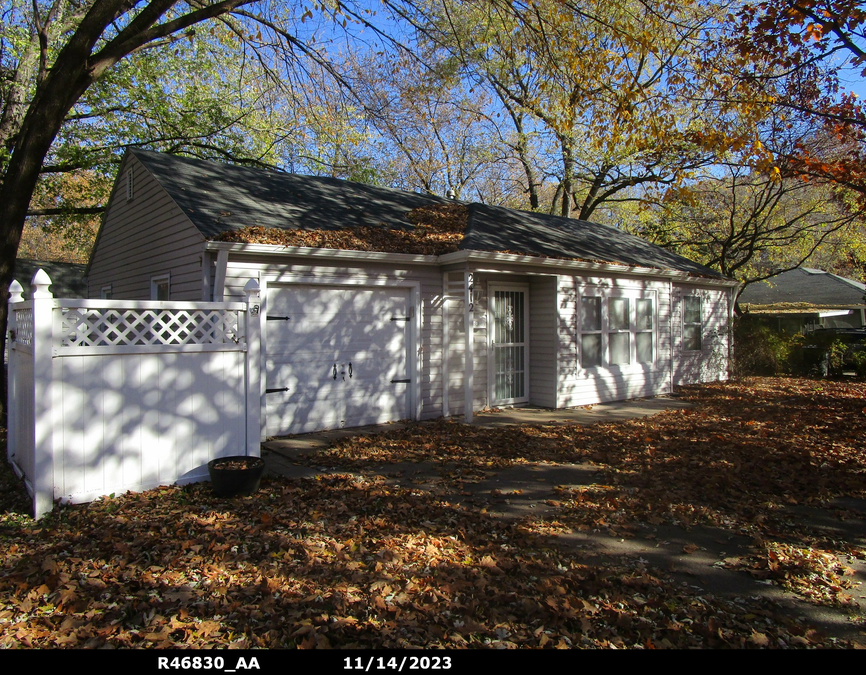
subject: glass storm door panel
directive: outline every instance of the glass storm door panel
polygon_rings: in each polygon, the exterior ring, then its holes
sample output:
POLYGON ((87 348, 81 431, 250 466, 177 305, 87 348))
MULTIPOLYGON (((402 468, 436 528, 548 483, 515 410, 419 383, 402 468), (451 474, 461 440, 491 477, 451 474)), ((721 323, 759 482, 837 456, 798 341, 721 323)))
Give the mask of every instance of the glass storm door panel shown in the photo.
POLYGON ((526 292, 521 290, 493 290, 491 301, 493 324, 492 349, 493 353, 493 404, 503 404, 528 401, 527 386, 527 342, 526 309, 526 292))

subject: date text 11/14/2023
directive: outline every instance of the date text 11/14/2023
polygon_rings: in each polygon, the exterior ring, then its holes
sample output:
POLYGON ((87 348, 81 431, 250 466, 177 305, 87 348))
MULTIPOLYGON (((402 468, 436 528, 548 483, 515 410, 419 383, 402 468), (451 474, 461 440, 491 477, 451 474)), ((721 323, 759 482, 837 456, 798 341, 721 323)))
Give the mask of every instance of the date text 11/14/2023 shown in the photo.
POLYGON ((417 670, 451 670, 451 658, 447 656, 442 657, 436 656, 404 656, 399 657, 344 657, 344 670, 360 670, 365 672, 387 670, 402 672, 404 669, 408 671, 417 670))

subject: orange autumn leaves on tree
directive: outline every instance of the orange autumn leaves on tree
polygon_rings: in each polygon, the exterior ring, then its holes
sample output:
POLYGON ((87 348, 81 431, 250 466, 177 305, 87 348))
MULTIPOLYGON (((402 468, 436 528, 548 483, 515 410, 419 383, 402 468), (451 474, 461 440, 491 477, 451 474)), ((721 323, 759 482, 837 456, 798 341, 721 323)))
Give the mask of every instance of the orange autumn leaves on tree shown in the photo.
POLYGON ((866 12, 858 0, 773 0, 745 6, 733 20, 737 22, 737 33, 730 43, 737 52, 756 96, 765 100, 778 114, 773 126, 770 144, 787 166, 788 174, 812 181, 831 183, 855 191, 860 208, 866 208, 866 110, 855 94, 845 90, 840 78, 844 69, 857 68, 861 77, 866 74, 866 12), (810 133, 800 133, 785 149, 780 137, 788 140, 801 129, 810 133))
MULTIPOLYGON (((740 45, 741 53, 745 56, 757 47, 765 54, 776 59, 784 66, 793 67, 805 64, 810 58, 827 56, 834 52, 847 51, 851 59, 851 65, 857 67, 866 64, 866 12, 859 0, 771 0, 752 5, 747 3, 739 13, 740 31, 743 35, 740 45)), ((866 67, 860 74, 866 77, 866 67)))

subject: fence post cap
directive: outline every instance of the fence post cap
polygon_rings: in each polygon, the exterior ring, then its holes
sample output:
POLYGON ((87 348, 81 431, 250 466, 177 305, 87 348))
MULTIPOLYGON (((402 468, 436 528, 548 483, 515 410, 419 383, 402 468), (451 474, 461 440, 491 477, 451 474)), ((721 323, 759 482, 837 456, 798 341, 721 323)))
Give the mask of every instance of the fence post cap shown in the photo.
POLYGON ((52 282, 49 276, 44 270, 40 268, 36 272, 33 277, 31 283, 33 290, 32 294, 34 298, 39 297, 53 297, 48 289, 52 282))
POLYGON ((23 294, 24 289, 18 280, 13 280, 9 287, 9 303, 18 303, 24 301, 23 294))
POLYGON ((256 279, 251 278, 247 282, 244 287, 245 292, 249 293, 260 292, 260 285, 256 279))

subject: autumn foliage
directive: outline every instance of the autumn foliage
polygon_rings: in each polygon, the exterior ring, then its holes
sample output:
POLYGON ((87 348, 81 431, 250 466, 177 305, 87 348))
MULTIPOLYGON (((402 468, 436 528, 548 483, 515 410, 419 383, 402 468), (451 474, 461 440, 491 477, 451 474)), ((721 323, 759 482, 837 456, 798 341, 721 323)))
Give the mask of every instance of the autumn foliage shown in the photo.
MULTIPOLYGON (((674 581, 671 570, 654 567, 639 556, 605 556, 556 537, 571 532, 653 541, 666 528, 713 526, 720 535, 751 537, 751 554, 719 558, 717 568, 783 587, 808 602, 856 610, 849 565, 866 558, 864 548, 811 526, 801 513, 820 506, 846 515, 835 499, 866 499, 866 458, 861 447, 866 427, 866 384, 807 380, 755 379, 736 383, 690 387, 682 393, 695 406, 634 421, 586 426, 548 424, 495 428, 468 427, 452 421, 422 423, 376 436, 345 440, 308 460, 312 466, 332 468, 313 480, 266 479, 260 492, 249 498, 217 499, 207 483, 104 498, 89 505, 62 508, 37 523, 20 513, 25 500, 10 472, 3 475, 5 514, 0 521, 0 647, 444 647, 555 648, 786 647, 841 646, 767 598, 721 597, 674 581), (466 488, 501 468, 581 463, 595 471, 584 486, 562 486, 557 496, 522 518, 501 518, 494 513, 504 497, 492 494, 489 506, 465 499, 466 488), (433 469, 429 480, 415 482, 388 474, 395 461, 433 469)), ((684 555, 697 555, 698 546, 685 546, 684 555)))

